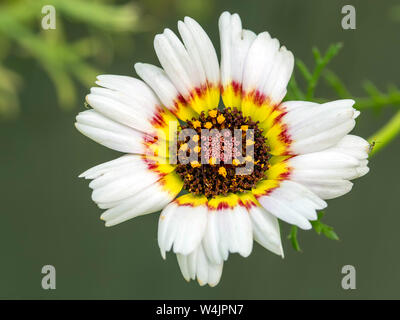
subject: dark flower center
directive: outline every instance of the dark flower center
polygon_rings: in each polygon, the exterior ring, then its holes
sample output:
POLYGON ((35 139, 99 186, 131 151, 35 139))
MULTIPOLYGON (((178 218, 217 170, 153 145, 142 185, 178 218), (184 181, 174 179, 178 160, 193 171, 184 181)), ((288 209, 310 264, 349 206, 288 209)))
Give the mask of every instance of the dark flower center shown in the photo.
POLYGON ((209 111, 207 117, 203 111, 197 119, 194 118, 181 127, 182 133, 188 128, 192 134, 187 136, 177 143, 177 156, 178 160, 176 171, 183 179, 185 190, 197 195, 203 194, 208 198, 218 195, 232 193, 244 192, 253 188, 259 180, 263 178, 266 170, 268 170, 269 150, 263 132, 258 126, 258 122, 254 122, 248 117, 244 117, 240 110, 228 108, 220 111, 216 109, 209 111), (184 159, 188 161, 179 161, 184 159))

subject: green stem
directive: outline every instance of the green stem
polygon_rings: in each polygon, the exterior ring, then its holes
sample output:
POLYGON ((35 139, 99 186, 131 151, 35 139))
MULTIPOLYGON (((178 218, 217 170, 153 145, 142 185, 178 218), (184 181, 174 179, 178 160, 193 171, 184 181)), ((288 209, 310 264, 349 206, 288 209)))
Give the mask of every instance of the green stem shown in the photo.
POLYGON ((392 117, 388 123, 387 123, 379 130, 368 139, 369 142, 373 147, 369 155, 370 157, 382 149, 394 139, 400 132, 400 111, 396 111, 398 112, 392 117))
POLYGON ((292 247, 297 251, 301 251, 301 249, 298 242, 297 235, 298 230, 297 226, 293 225, 292 224, 291 231, 288 237, 290 240, 292 244, 292 247))
POLYGON ((358 110, 372 108, 376 109, 377 108, 391 105, 398 106, 400 105, 400 97, 383 96, 378 99, 380 100, 375 100, 371 98, 354 98, 355 101, 356 99, 356 106, 355 106, 358 110))

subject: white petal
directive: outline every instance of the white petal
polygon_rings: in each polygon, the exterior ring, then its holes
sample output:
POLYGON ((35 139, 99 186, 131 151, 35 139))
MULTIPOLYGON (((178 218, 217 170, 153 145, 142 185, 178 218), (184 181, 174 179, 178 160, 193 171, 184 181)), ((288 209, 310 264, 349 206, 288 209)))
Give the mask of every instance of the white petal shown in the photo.
POLYGON ((229 12, 223 12, 220 17, 219 22, 219 26, 221 49, 221 81, 223 86, 230 85, 232 81, 242 84, 244 63, 246 57, 249 49, 256 36, 253 32, 242 29, 242 24, 238 14, 231 15, 229 12))
POLYGON ((106 202, 117 201, 131 196, 137 193, 144 188, 154 183, 160 179, 159 175, 147 169, 141 170, 130 168, 126 170, 115 171, 98 178, 91 182, 90 186, 93 190, 92 197, 93 201, 98 202, 106 202))
POLYGON ((80 178, 90 179, 94 179, 108 172, 113 170, 115 168, 125 164, 129 163, 133 160, 132 159, 136 160, 137 156, 135 155, 124 155, 118 158, 101 164, 91 168, 79 175, 80 178))
POLYGON ((243 207, 238 205, 233 208, 218 210, 217 214, 219 235, 220 235, 220 242, 219 244, 221 252, 226 256, 226 252, 234 253, 238 253, 244 257, 249 256, 252 250, 253 239, 251 222, 247 210, 243 207))
POLYGON ((359 165, 359 160, 351 156, 336 151, 331 149, 327 149, 327 150, 296 156, 288 160, 291 166, 301 169, 325 169, 330 168, 335 169, 346 168, 350 168, 355 167, 359 165))
POLYGON ((301 154, 314 152, 318 151, 323 150, 335 144, 355 127, 355 120, 349 120, 337 126, 309 137, 298 141, 293 142, 290 148, 294 154, 301 154))
POLYGON ((196 279, 197 263, 197 259, 199 250, 194 250, 192 253, 187 256, 184 256, 180 254, 177 254, 177 259, 179 256, 183 257, 187 257, 187 264, 189 279, 187 279, 187 281, 190 281, 190 279, 195 280, 196 279))
POLYGON ((163 69, 150 64, 136 63, 135 65, 135 69, 137 73, 155 92, 164 106, 173 114, 180 119, 184 121, 190 120, 194 117, 198 117, 198 113, 191 108, 189 104, 177 90, 170 80, 168 76, 163 69))
POLYGON ((302 115, 300 114, 301 110, 305 110, 309 108, 314 106, 318 106, 319 104, 314 102, 302 101, 284 101, 286 102, 282 102, 281 107, 284 110, 289 113, 299 112, 298 114, 302 115))
POLYGON ((288 165, 292 168, 290 176, 291 180, 301 183, 307 187, 323 199, 331 199, 343 195, 351 190, 352 184, 348 180, 359 178, 369 172, 367 157, 368 142, 361 138, 356 136, 351 136, 347 135, 339 143, 323 151, 305 154, 294 157, 288 160, 288 165))
POLYGON ((302 182, 310 180, 313 181, 317 180, 336 179, 352 180, 360 177, 364 175, 369 172, 369 168, 365 166, 360 167, 359 166, 351 168, 331 169, 314 169, 298 170, 294 170, 291 174, 291 180, 295 181, 302 182))
POLYGON ((347 104, 347 108, 331 103, 326 103, 328 104, 317 105, 304 109, 290 112, 283 117, 283 121, 288 122, 290 135, 293 136, 294 140, 299 140, 304 139, 326 130, 336 127, 344 122, 348 120, 352 120, 354 115, 354 110, 351 106, 351 104, 347 104))
POLYGON ((294 64, 294 58, 291 52, 284 47, 279 48, 280 45, 278 39, 272 39, 268 32, 263 32, 258 35, 251 45, 245 60, 243 80, 243 91, 248 92, 257 91, 270 100, 274 104, 279 104, 286 92, 286 87, 292 73, 294 64))
POLYGON ((182 37, 184 45, 179 39, 171 30, 165 29, 163 33, 155 36, 154 43, 154 47, 160 63, 173 84, 181 95, 197 113, 218 107, 219 99, 219 69, 217 56, 214 48, 208 36, 197 22, 190 18, 186 17, 183 23, 181 20, 178 24, 179 31, 182 37))
POLYGON ((324 151, 300 155, 292 158, 288 160, 289 165, 293 168, 291 175, 291 180, 297 181, 301 181, 309 179, 342 179, 351 180, 360 177, 360 174, 364 173, 365 171, 366 164, 351 156, 341 152, 336 148, 331 148, 324 151))
POLYGON ((218 222, 217 218, 218 212, 214 211, 209 211, 207 219, 207 225, 203 241, 203 245, 209 259, 209 260, 215 264, 219 264, 228 258, 228 252, 226 248, 222 253, 219 245, 220 243, 220 235, 218 226, 218 222))
MULTIPOLYGON (((185 280, 189 282, 191 278, 191 276, 189 272, 188 261, 188 256, 186 255, 176 254, 177 258, 178 264, 180 268, 182 274, 185 280)), ((196 252, 197 254, 197 251, 196 252)))
POLYGON ((346 135, 343 139, 338 142, 335 146, 331 148, 331 150, 341 152, 354 157, 361 160, 363 159, 367 159, 370 148, 370 144, 364 139, 358 136, 352 135, 346 135))
POLYGON ((178 29, 183 41, 185 47, 191 60, 199 74, 199 83, 206 83, 206 75, 205 71, 203 67, 202 60, 200 53, 197 47, 196 40, 193 36, 187 25, 183 21, 178 21, 178 29))
POLYGON ((113 226, 120 223, 141 215, 152 213, 160 210, 173 200, 177 193, 172 194, 163 188, 160 183, 157 182, 146 187, 142 187, 139 192, 124 200, 118 205, 105 211, 100 218, 106 221, 106 226, 113 226))
MULTIPOLYGON (((92 198, 96 203, 114 202, 124 199, 133 195, 144 188, 158 181, 161 177, 158 173, 149 169, 148 165, 142 157, 137 155, 129 155, 115 163, 108 164, 109 168, 105 165, 106 170, 100 170, 100 174, 97 173, 95 177, 88 186, 93 189, 92 198)), ((93 170, 98 171, 94 168, 93 170)))
POLYGON ((280 219, 304 229, 310 229, 311 225, 308 220, 317 220, 316 210, 320 210, 325 208, 328 205, 316 195, 305 187, 297 183, 290 181, 282 181, 279 187, 275 189, 268 195, 262 196, 257 199, 264 208, 272 214, 280 219))
POLYGON ((154 42, 154 47, 159 60, 163 68, 181 95, 182 95, 186 98, 190 96, 191 90, 201 85, 201 75, 194 64, 191 60, 189 55, 183 45, 172 31, 168 29, 166 29, 163 34, 156 35, 154 42))
POLYGON ((279 51, 277 55, 276 60, 267 80, 264 86, 263 91, 266 95, 268 95, 273 105, 277 105, 282 101, 285 96, 287 92, 286 88, 292 74, 294 65, 294 58, 292 53, 286 49, 286 47, 282 46, 279 51))
POLYGON ((173 252, 187 255, 198 247, 203 237, 207 222, 207 207, 204 205, 194 206, 180 205, 176 202, 172 202, 163 210, 160 216, 158 228, 158 243, 163 256, 165 256, 165 251, 169 251, 173 245, 173 252))
POLYGON ((222 263, 223 260, 227 260, 229 253, 238 253, 245 257, 249 256, 252 250, 253 238, 251 221, 247 209, 239 204, 235 206, 222 209, 220 208, 209 208, 209 211, 207 221, 207 227, 204 235, 203 244, 204 248, 209 260, 213 263, 217 264, 222 263))
POLYGON ((92 198, 98 205, 101 209, 109 209, 102 214, 101 218, 106 221, 106 226, 111 226, 122 222, 137 216, 157 211, 161 209, 172 200, 181 190, 183 183, 173 170, 173 166, 168 166, 161 162, 164 159, 152 158, 146 158, 136 155, 125 155, 117 159, 101 164, 90 169, 79 176, 88 179, 93 179, 88 186, 93 189, 92 198))
POLYGON ((207 284, 212 287, 217 285, 219 283, 222 273, 223 267, 223 263, 217 264, 211 263, 206 256, 202 245, 199 245, 191 254, 187 255, 177 254, 177 258, 179 266, 181 270, 182 274, 187 281, 197 278, 198 282, 201 286, 207 284))
POLYGON ((219 65, 217 55, 214 46, 206 33, 200 25, 193 19, 189 17, 185 17, 184 22, 180 21, 178 25, 180 33, 192 60, 197 60, 198 70, 202 69, 208 82, 218 86, 220 77, 219 72, 219 65))
MULTIPOLYGON (((138 114, 142 116, 143 120, 151 120, 160 105, 160 101, 147 84, 140 80, 132 77, 113 75, 101 75, 96 78, 98 79, 95 83, 104 88, 92 88, 91 90, 96 94, 103 95, 114 98, 114 100, 119 101, 126 105, 124 109, 133 114, 138 114)), ((106 110, 103 107, 102 110, 106 110)))
POLYGON ((144 153, 143 140, 146 135, 138 131, 109 119, 93 110, 88 110, 77 114, 75 126, 81 133, 95 141, 107 147, 117 151, 131 153, 144 153))
MULTIPOLYGON (((143 82, 139 80, 132 77, 127 76, 115 75, 99 75, 96 82, 99 86, 117 91, 120 91, 132 97, 133 99, 138 100, 142 103, 145 103, 149 101, 154 101, 155 98, 154 93, 148 90, 148 86, 143 82), (140 96, 135 94, 140 93, 140 96)), ((152 112, 149 110, 149 114, 152 112)))
POLYGON ((308 180, 297 181, 302 184, 312 191, 322 199, 326 199, 327 200, 339 197, 351 191, 353 183, 347 180, 336 179, 314 179, 316 180, 306 179, 308 180))
POLYGON ((252 226, 254 238, 260 245, 274 253, 283 257, 283 249, 281 241, 279 224, 277 218, 261 207, 257 206, 253 206, 249 209, 250 217, 252 222, 252 226))
POLYGON ((282 104, 282 109, 287 111, 281 120, 287 127, 287 134, 292 141, 290 148, 290 154, 304 154, 323 150, 335 145, 345 137, 355 126, 355 118, 358 112, 352 107, 355 101, 348 99, 343 100, 339 100, 321 104, 305 102, 303 106, 300 102, 286 102, 282 104))
MULTIPOLYGON (((178 224, 176 223, 177 219, 167 219, 163 224, 163 228, 158 228, 158 233, 157 237, 161 255, 165 260, 166 258, 166 252, 171 250, 176 234, 178 230, 178 224)), ((168 215, 173 214, 175 207, 173 206, 168 206, 163 209, 163 211, 164 215, 168 215)))
POLYGON ((103 88, 91 88, 91 93, 86 96, 86 99, 88 103, 93 109, 112 120, 143 132, 151 132, 153 126, 150 124, 151 115, 147 115, 144 111, 149 109, 154 106, 152 103, 140 104, 127 95, 122 92, 103 88))
POLYGON ((274 58, 278 53, 280 45, 278 39, 272 39, 268 32, 261 32, 256 38, 249 49, 249 51, 245 61, 243 81, 243 91, 250 92, 254 90, 260 90, 261 92, 270 72, 274 65, 274 58))
POLYGON ((163 105, 167 107, 170 111, 174 111, 175 100, 179 98, 179 93, 168 77, 164 70, 156 66, 150 64, 144 63, 136 63, 134 67, 138 75, 152 88, 159 98, 163 105))

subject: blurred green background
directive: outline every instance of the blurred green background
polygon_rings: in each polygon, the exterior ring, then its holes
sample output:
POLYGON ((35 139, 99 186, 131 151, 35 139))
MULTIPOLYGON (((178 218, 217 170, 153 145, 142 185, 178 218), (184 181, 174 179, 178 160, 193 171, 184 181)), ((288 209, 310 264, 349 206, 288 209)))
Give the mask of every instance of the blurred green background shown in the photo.
MULTIPOLYGON (((341 240, 331 241, 311 231, 299 231, 299 239, 303 252, 295 252, 286 238, 288 227, 284 226, 282 235, 285 252, 284 260, 255 245, 252 255, 246 259, 233 254, 225 264, 221 282, 216 288, 200 287, 196 282, 186 283, 181 275, 174 254, 169 254, 165 262, 160 256, 156 238, 158 214, 146 215, 111 228, 105 228, 99 217, 101 212, 91 200, 88 182, 76 177, 87 168, 119 156, 117 152, 106 149, 79 134, 73 126, 75 115, 84 108, 84 98, 97 72, 136 76, 132 65, 138 61, 158 64, 152 45, 154 35, 167 27, 176 30, 176 22, 187 14, 199 21, 209 34, 219 52, 217 20, 222 11, 238 12, 246 28, 259 32, 267 30, 307 64, 312 65, 311 47, 316 46, 323 51, 333 42, 343 42, 344 48, 330 66, 356 96, 364 95, 362 85, 365 80, 373 81, 381 90, 391 83, 399 85, 400 23, 396 19, 398 1, 356 1, 284 0, 252 1, 174 0, 106 1, 2 1, 0 11, 0 174, 1 179, 0 266, 0 298, 47 299, 195 299, 309 299, 400 298, 399 207, 399 179, 400 139, 395 140, 370 161, 371 173, 356 182, 352 193, 330 202, 324 221, 335 228, 341 240), (54 4, 57 11, 57 30, 42 30, 40 26, 42 15, 40 10, 43 4, 54 4), (341 287, 341 267, 348 264, 354 265, 357 272, 357 289, 344 291, 341 287), (54 265, 57 271, 57 290, 41 289, 41 267, 47 264, 54 265), (355 5, 357 15, 357 30, 341 29, 341 8, 346 4, 355 5), (92 8, 93 2, 98 6, 95 12, 92 8)), ((387 121, 398 105, 377 112, 364 110, 353 133, 368 137, 387 121)), ((335 99, 336 95, 324 85, 317 89, 317 97, 335 99)))

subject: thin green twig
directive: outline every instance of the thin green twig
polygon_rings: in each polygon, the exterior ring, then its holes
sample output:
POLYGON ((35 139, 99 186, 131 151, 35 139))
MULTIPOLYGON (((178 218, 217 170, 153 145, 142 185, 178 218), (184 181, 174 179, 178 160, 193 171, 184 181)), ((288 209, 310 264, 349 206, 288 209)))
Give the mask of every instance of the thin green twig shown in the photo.
POLYGON ((298 242, 297 235, 298 231, 298 227, 294 225, 292 225, 290 235, 289 233, 288 239, 290 239, 292 246, 295 250, 300 252, 301 250, 301 249, 298 242))
POLYGON ((342 47, 342 43, 331 44, 323 57, 320 52, 317 48, 313 48, 313 52, 316 64, 310 80, 308 81, 308 85, 306 95, 306 99, 309 100, 313 98, 315 91, 317 85, 322 72, 325 68, 328 63, 337 55, 339 51, 342 47))
POLYGON ((369 158, 374 155, 381 150, 393 140, 395 139, 398 134, 400 134, 400 111, 396 111, 398 112, 380 129, 368 139, 368 140, 371 145, 371 150, 369 154, 369 158))

